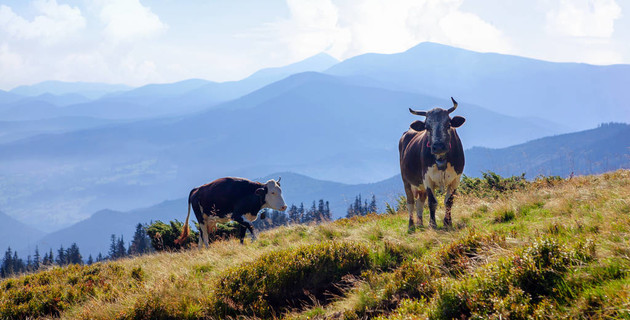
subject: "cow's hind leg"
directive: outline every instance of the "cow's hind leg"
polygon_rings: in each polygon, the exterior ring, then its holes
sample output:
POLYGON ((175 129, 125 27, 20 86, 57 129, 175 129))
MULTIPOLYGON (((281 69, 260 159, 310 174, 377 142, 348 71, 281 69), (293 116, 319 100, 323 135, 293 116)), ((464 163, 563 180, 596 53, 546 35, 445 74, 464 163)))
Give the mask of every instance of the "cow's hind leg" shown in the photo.
MULTIPOLYGON (((205 225, 204 223, 200 223, 199 226, 199 234, 198 245, 198 249, 201 250, 204 243, 203 241, 204 233, 206 229, 205 225)), ((207 235, 206 236, 207 238, 207 235)))
POLYGON ((435 218, 435 212, 438 204, 436 199, 431 188, 427 188, 426 191, 428 198, 428 202, 430 213, 430 220, 429 224, 431 228, 436 228, 437 226, 435 218))
POLYGON ((418 224, 419 226, 423 226, 423 216, 424 204, 426 200, 427 196, 426 190, 418 190, 419 195, 415 202, 417 221, 418 219, 418 224))
POLYGON ((413 231, 414 227, 414 222, 413 217, 415 202, 415 196, 412 190, 410 185, 408 183, 404 183, 404 187, 406 195, 407 205, 407 209, 409 217, 408 230, 409 231, 413 231))

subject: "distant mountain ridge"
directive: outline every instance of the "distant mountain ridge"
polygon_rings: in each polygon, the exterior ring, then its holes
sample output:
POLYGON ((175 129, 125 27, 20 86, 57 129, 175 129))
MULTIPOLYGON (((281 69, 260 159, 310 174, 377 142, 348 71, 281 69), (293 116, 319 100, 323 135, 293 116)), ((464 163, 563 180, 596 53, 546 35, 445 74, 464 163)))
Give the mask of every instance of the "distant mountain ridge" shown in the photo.
POLYGON ((126 85, 118 84, 95 83, 87 82, 75 82, 53 81, 45 81, 31 85, 21 85, 9 91, 13 93, 25 96, 37 96, 48 93, 54 95, 79 94, 92 99, 96 99, 106 94, 114 92, 130 90, 132 88, 126 85))
MULTIPOLYGON (((42 237, 45 233, 15 219, 0 211, 0 250, 6 250, 7 247, 11 247, 15 251, 26 247, 29 245, 34 245, 36 240, 42 237)), ((25 258, 28 254, 32 254, 32 252, 19 251, 20 256, 25 258)))
POLYGON ((541 175, 557 175, 563 177, 567 177, 572 174, 578 175, 597 174, 622 168, 630 170, 630 125, 621 123, 609 123, 590 130, 547 137, 502 149, 474 148, 466 151, 467 162, 466 172, 476 176, 482 171, 490 170, 505 176, 517 175, 525 172, 529 179, 541 175))
POLYGON ((362 76, 378 80, 387 87, 439 97, 460 96, 467 101, 506 115, 525 117, 534 116, 557 122, 575 130, 591 128, 602 122, 617 121, 630 122, 630 108, 624 107, 630 99, 630 93, 625 84, 630 83, 630 65, 599 66, 575 63, 557 63, 495 53, 481 53, 428 42, 424 42, 402 53, 388 54, 365 54, 350 58, 328 69, 325 73, 341 76, 362 76))

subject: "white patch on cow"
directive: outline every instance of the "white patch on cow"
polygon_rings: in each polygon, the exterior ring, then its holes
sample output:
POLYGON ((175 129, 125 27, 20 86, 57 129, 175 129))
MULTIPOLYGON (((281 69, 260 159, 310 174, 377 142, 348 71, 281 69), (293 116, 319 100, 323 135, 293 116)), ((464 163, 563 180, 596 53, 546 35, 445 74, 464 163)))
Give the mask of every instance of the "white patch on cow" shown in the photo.
POLYGON ((267 189, 267 193, 265 197, 265 203, 261 208, 270 208, 274 210, 282 211, 286 210, 286 205, 284 200, 282 196, 282 191, 279 184, 275 180, 271 179, 265 183, 267 189))
POLYGON ((436 165, 429 167, 424 177, 423 183, 425 188, 430 188, 431 190, 444 189, 446 188, 448 192, 448 189, 453 185, 457 186, 459 182, 460 175, 456 173, 454 169, 450 163, 447 163, 447 166, 445 170, 439 170, 436 165))

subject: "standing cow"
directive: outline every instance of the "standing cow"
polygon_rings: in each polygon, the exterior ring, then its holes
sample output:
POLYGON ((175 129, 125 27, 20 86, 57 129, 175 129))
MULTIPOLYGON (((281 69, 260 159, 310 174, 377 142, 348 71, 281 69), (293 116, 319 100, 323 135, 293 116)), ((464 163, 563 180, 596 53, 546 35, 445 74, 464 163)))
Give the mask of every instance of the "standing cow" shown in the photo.
POLYGON ((454 195, 464 168, 464 153, 462 144, 455 129, 461 126, 465 122, 465 118, 456 115, 452 120, 449 116, 457 107, 457 102, 452 98, 453 106, 447 110, 436 108, 429 111, 417 111, 409 109, 412 114, 426 117, 425 121, 415 121, 410 125, 410 129, 403 134, 399 142, 400 164, 402 178, 407 198, 407 207, 409 214, 409 226, 410 230, 414 228, 413 213, 415 208, 419 226, 423 225, 422 215, 425 201, 427 197, 430 211, 430 226, 436 228, 435 213, 437 201, 433 192, 439 188, 446 190, 444 226, 452 226, 451 211, 454 195))
MULTIPOLYGON (((188 214, 180 238, 174 242, 181 245, 189 235, 189 220, 191 206, 200 225, 199 249, 203 243, 207 247, 209 234, 215 232, 217 223, 222 223, 232 220, 241 224, 239 237, 242 244, 247 229, 251 232, 253 240, 255 237, 254 230, 250 221, 255 221, 258 217, 258 212, 264 208, 270 208, 275 210, 284 211, 287 207, 283 199, 279 181, 271 179, 264 184, 241 178, 226 177, 218 179, 205 185, 192 189, 189 195, 188 204, 188 214)), ((261 213, 261 219, 264 219, 264 213, 261 213)))

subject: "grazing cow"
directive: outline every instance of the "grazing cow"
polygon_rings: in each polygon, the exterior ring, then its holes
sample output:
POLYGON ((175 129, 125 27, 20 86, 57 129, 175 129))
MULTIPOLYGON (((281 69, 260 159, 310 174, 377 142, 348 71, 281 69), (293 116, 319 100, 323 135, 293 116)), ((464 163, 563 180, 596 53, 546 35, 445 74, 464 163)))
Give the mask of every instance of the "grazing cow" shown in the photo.
MULTIPOLYGON (((241 227, 239 237, 242 244, 247 229, 252 233, 252 239, 256 239, 253 227, 250 221, 255 221, 258 217, 258 212, 264 208, 271 208, 277 210, 284 211, 287 207, 282 196, 282 191, 280 187, 280 178, 276 181, 272 179, 263 184, 241 178, 226 177, 218 179, 205 185, 192 189, 189 195, 188 204, 188 214, 180 238, 174 242, 181 245, 189 235, 189 220, 191 206, 200 225, 199 249, 203 243, 207 247, 209 234, 215 232, 217 223, 222 223, 232 220, 238 222, 241 227)), ((261 219, 265 218, 264 211, 261 215, 261 219)))
POLYGON ((423 223, 422 215, 425 201, 427 197, 430 211, 430 226, 436 228, 435 213, 437 201, 433 192, 439 188, 446 190, 444 226, 452 226, 451 209, 455 192, 463 172, 465 160, 462 144, 455 129, 461 126, 465 122, 465 118, 456 115, 452 120, 449 116, 457 107, 457 102, 452 98, 453 106, 447 110, 436 108, 429 111, 422 111, 408 110, 415 115, 426 116, 425 122, 417 120, 410 125, 410 129, 403 134, 399 142, 400 164, 402 178, 407 198, 407 207, 409 215, 409 230, 414 228, 413 213, 415 207, 418 222, 421 227, 423 223))

